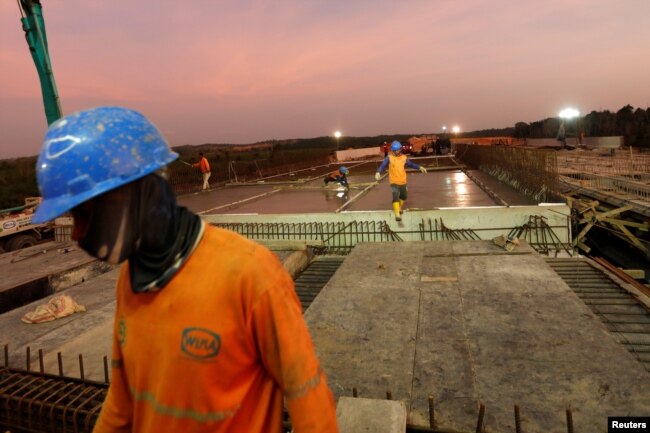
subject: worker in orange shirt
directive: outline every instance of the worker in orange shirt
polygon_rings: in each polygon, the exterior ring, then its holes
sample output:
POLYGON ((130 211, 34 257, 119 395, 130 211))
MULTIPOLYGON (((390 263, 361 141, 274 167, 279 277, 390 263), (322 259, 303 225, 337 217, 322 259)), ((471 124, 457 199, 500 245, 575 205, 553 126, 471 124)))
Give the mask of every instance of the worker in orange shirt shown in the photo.
POLYGON ((201 151, 199 154, 200 160, 196 163, 192 167, 199 168, 202 174, 203 182, 202 190, 207 190, 209 187, 208 181, 211 175, 210 165, 207 159, 201 151))
POLYGON ((402 144, 398 141, 393 141, 391 145, 391 152, 384 160, 378 169, 375 175, 376 180, 379 181, 381 177, 381 172, 388 167, 389 179, 392 195, 392 206, 396 221, 401 221, 401 215, 403 212, 403 205, 407 197, 407 176, 405 167, 407 167, 419 170, 423 173, 427 173, 425 168, 410 161, 402 152, 402 144))
POLYGON ((208 225, 188 209, 178 206, 169 182, 155 172, 179 157, 169 147, 157 128, 139 113, 119 107, 102 107, 66 116, 49 127, 37 164, 37 179, 43 199, 32 219, 44 223, 70 210, 74 218, 73 237, 87 253, 111 264, 122 263, 116 290, 117 299, 113 334, 112 381, 93 431, 97 433, 143 432, 281 432, 284 400, 295 432, 337 432, 334 400, 315 352, 291 279, 276 256, 267 249, 232 232, 208 225))

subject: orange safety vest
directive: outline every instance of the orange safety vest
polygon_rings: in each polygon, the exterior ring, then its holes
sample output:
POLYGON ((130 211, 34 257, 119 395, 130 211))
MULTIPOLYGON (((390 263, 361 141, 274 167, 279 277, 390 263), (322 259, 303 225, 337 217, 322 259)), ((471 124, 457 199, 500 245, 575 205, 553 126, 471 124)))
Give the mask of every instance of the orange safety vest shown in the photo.
POLYGON ((295 432, 338 432, 334 401, 316 355, 291 279, 276 256, 265 248, 234 233, 207 225, 204 235, 196 249, 166 286, 157 293, 134 293, 131 288, 128 263, 122 266, 118 282, 112 361, 112 381, 94 433, 135 432, 141 433, 176 432, 245 432, 256 433, 281 431, 284 397, 295 432))
POLYGON ((392 153, 388 155, 389 161, 388 167, 389 179, 389 184, 404 185, 407 183, 407 177, 405 167, 407 159, 406 155, 402 154, 397 156, 392 153))

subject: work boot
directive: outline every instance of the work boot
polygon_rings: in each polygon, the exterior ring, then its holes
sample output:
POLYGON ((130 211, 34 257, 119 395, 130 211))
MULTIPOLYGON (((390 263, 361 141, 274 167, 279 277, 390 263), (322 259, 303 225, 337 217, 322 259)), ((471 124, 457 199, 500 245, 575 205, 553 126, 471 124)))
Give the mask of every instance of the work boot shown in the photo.
POLYGON ((399 202, 395 202, 391 204, 393 205, 393 211, 397 222, 402 221, 399 202))
POLYGON ((400 215, 403 214, 404 211, 403 210, 404 200, 401 200, 400 198, 399 203, 399 209, 400 209, 399 211, 400 215))

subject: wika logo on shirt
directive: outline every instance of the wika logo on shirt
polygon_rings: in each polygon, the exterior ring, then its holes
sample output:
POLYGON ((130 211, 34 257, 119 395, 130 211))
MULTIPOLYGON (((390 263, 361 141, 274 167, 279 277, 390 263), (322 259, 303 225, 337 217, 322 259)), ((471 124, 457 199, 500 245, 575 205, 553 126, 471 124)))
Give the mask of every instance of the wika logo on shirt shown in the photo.
POLYGON ((202 360, 207 360, 216 357, 219 353, 221 346, 221 340, 219 335, 209 330, 202 328, 193 327, 184 329, 182 333, 181 344, 181 349, 183 353, 195 359, 202 360))

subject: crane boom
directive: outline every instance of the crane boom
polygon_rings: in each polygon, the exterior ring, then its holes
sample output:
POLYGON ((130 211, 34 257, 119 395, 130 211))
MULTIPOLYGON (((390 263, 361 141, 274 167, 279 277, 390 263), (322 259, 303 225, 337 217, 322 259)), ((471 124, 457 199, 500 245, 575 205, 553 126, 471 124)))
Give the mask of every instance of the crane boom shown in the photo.
POLYGON ((39 76, 46 117, 48 125, 62 117, 62 112, 57 88, 52 69, 41 5, 40 0, 19 0, 19 6, 22 16, 21 21, 28 45, 39 76))

